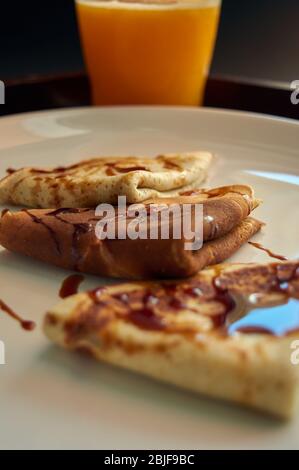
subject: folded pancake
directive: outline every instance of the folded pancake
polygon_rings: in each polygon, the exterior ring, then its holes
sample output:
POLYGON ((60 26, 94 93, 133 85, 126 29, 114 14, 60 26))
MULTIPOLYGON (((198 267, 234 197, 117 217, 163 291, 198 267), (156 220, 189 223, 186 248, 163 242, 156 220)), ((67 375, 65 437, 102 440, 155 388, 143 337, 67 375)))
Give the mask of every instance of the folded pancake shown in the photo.
POLYGON ((196 392, 242 404, 284 418, 290 417, 294 412, 298 403, 299 368, 292 364, 291 356, 299 331, 299 261, 256 265, 220 265, 205 269, 189 280, 156 282, 132 282, 111 286, 102 286, 92 292, 80 293, 64 299, 47 313, 44 323, 44 330, 49 339, 68 349, 88 352, 97 359, 141 373, 162 381, 196 392))
MULTIPOLYGON (((145 204, 145 209, 150 208, 145 217, 147 231, 146 238, 131 239, 126 235, 124 239, 116 232, 121 219, 118 213, 109 221, 108 225, 115 223, 115 239, 98 239, 97 227, 102 218, 96 215, 93 209, 48 209, 24 210, 13 213, 6 210, 0 221, 0 244, 8 250, 19 253, 65 268, 107 277, 115 277, 131 279, 186 277, 194 274, 203 267, 220 262, 228 258, 255 234, 261 227, 262 223, 248 216, 251 211, 258 205, 259 201, 255 199, 252 189, 245 186, 230 186, 216 190, 201 192, 192 198, 191 208, 195 208, 196 201, 203 206, 203 227, 202 234, 203 244, 190 250, 185 245, 190 241, 181 229, 179 238, 175 238, 175 228, 184 224, 182 205, 186 197, 171 199, 171 204, 178 202, 177 206, 181 212, 178 218, 170 217, 169 239, 162 237, 162 221, 161 214, 167 205, 160 206, 160 199, 154 206, 157 215, 161 207, 160 216, 153 221, 151 217, 152 204, 145 204), (157 227, 157 238, 151 238, 151 230, 157 227)), ((190 218, 191 226, 195 224, 196 213, 193 209, 190 218)), ((132 218, 125 214, 125 227, 132 223, 132 218)))
POLYGON ((83 207, 94 207, 101 203, 117 203, 118 195, 127 196, 127 203, 137 203, 153 197, 175 196, 181 191, 199 187, 205 178, 213 156, 207 152, 190 152, 188 153, 160 155, 154 158, 140 157, 101 157, 79 162, 70 166, 54 168, 24 168, 17 170, 9 169, 7 176, 0 181, 0 204, 11 204, 36 208, 83 207))

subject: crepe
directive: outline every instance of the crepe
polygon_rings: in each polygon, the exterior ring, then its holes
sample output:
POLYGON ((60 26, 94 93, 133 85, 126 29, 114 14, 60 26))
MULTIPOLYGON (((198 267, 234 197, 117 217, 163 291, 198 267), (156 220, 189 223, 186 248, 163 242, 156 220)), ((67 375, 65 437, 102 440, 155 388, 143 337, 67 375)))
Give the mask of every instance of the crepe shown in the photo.
MULTIPOLYGON (((162 238, 161 218, 157 219, 157 238, 150 238, 150 231, 156 224, 146 215, 147 229, 147 238, 123 239, 116 234, 116 239, 98 239, 96 229, 101 217, 96 215, 93 209, 24 210, 13 213, 6 211, 0 221, 0 244, 8 250, 19 253, 65 268, 107 277, 134 279, 181 277, 191 276, 206 266, 221 262, 229 257, 255 234, 261 228, 262 223, 248 216, 259 203, 250 187, 246 186, 229 186, 207 191, 200 191, 192 196, 181 196, 164 205, 176 203, 180 209, 186 200, 194 204, 201 203, 203 207, 203 247, 186 249, 187 238, 183 232, 179 238, 175 238, 174 229, 179 224, 183 225, 183 215, 170 219, 169 239, 162 238)), ((120 219, 116 211, 116 216, 109 220, 108 225, 118 225, 120 219)), ((195 223, 196 213, 193 210, 190 219, 193 226, 195 223)), ((125 215, 125 225, 128 226, 132 221, 131 217, 125 215)), ((158 199, 154 207, 158 210, 162 201, 158 199)), ((144 208, 153 207, 148 203, 144 208)))
POLYGON ((213 156, 207 152, 190 152, 188 153, 160 155, 154 158, 138 157, 101 157, 83 161, 67 167, 49 168, 24 168, 17 170, 9 169, 6 177, 0 181, 0 204, 11 204, 36 208, 83 207, 94 207, 101 203, 117 203, 118 195, 127 196, 127 203, 137 203, 153 197, 161 197, 178 195, 178 192, 199 186, 206 177, 213 156))
POLYGON ((299 366, 291 363, 291 357, 294 341, 298 339, 299 319, 299 261, 260 265, 224 265, 206 269, 193 278, 182 281, 146 282, 133 282, 100 288, 90 292, 77 294, 62 301, 47 313, 44 324, 44 330, 49 339, 68 349, 86 352, 97 359, 144 374, 159 380, 196 392, 242 404, 284 418, 289 418, 295 412, 298 400, 299 366))

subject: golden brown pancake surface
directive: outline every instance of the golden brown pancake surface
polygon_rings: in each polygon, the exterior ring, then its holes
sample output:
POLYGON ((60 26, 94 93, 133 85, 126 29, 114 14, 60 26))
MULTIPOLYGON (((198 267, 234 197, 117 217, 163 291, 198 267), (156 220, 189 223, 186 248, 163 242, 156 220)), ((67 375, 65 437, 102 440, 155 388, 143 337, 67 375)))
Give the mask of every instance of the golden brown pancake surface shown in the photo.
POLYGON ((65 167, 47 168, 37 168, 29 167, 16 170, 9 169, 7 176, 0 181, 0 204, 11 204, 36 208, 87 207, 94 207, 101 203, 108 203, 115 204, 119 195, 127 196, 127 203, 138 203, 152 197, 170 197, 178 195, 180 191, 198 187, 206 177, 213 156, 207 152, 185 152, 187 153, 159 155, 155 158, 130 156, 124 157, 100 157, 82 161, 65 167))
POLYGON ((285 418, 290 416, 295 412, 298 401, 299 369, 291 362, 292 346, 299 333, 299 260, 279 263, 227 265, 219 265, 205 269, 191 279, 178 281, 132 282, 110 286, 102 286, 90 292, 77 294, 62 301, 47 313, 44 325, 45 333, 51 340, 68 349, 89 351, 96 359, 114 364, 190 390, 241 404, 285 418))
MULTIPOLYGON (((186 235, 175 238, 173 234, 175 225, 183 220, 181 215, 179 219, 171 219, 169 239, 163 239, 159 228, 161 224, 158 218, 158 237, 153 240, 147 232, 147 238, 130 239, 130 237, 100 240, 96 234, 96 228, 101 217, 96 216, 94 211, 90 209, 61 208, 57 210, 49 209, 25 210, 14 213, 6 212, 0 220, 0 244, 8 250, 20 253, 64 268, 111 277, 131 278, 136 279, 162 277, 185 277, 194 274, 205 266, 221 262, 226 259, 248 240, 261 228, 262 223, 247 216, 259 203, 249 187, 230 186, 209 192, 201 193, 190 200, 194 205, 196 201, 203 205, 203 245, 202 249, 186 250, 186 235)), ((188 197, 173 199, 182 206, 188 197)), ((126 216, 126 225, 131 224, 131 217, 126 216)), ((192 224, 194 225, 196 213, 192 213, 192 224)), ((112 219, 118 224, 119 220, 117 215, 112 219)), ((161 200, 157 199, 155 204, 159 207, 161 200)), ((173 203, 166 200, 166 206, 173 203)))

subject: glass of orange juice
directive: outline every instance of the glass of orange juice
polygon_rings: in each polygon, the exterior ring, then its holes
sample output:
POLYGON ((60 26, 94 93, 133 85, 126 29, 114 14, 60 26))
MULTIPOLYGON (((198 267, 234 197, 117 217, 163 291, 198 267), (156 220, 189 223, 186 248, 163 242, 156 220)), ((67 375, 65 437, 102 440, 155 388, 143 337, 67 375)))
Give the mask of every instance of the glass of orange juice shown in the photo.
POLYGON ((85 60, 91 83, 93 100, 95 105, 136 104, 197 105, 202 103, 205 85, 212 57, 218 26, 221 4, 221 0, 76 0, 76 4, 81 38, 85 60))

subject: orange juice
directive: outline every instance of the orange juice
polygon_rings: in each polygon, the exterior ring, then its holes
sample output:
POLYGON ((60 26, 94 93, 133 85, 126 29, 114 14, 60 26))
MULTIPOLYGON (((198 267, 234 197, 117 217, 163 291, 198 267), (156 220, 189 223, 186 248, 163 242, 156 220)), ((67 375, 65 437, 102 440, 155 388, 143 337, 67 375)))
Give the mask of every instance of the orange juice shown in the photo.
POLYGON ((201 103, 211 60, 218 26, 221 0, 135 0, 76 0, 81 37, 86 64, 91 82, 94 103, 99 105, 118 104, 156 104, 197 105, 201 103))

